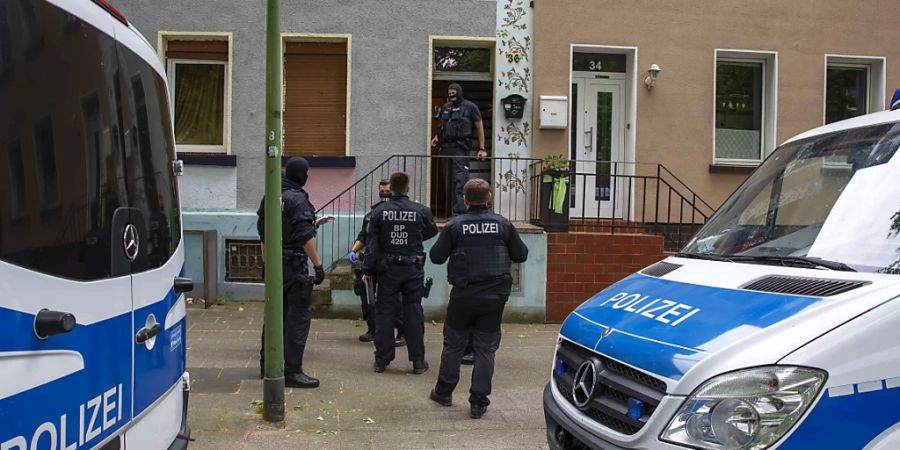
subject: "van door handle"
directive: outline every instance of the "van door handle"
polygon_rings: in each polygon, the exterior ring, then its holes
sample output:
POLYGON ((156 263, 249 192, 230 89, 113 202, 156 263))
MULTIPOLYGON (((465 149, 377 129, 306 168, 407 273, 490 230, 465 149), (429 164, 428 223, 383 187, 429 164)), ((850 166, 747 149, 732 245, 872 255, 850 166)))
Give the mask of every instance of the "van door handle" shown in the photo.
POLYGON ((139 330, 136 336, 136 344, 142 344, 158 335, 161 331, 161 327, 159 323, 155 323, 149 328, 146 327, 139 330))
POLYGON ((180 277, 176 277, 174 280, 174 293, 179 294, 192 291, 194 288, 194 284, 192 278, 180 277))
POLYGON ((42 309, 36 314, 34 322, 34 331, 38 338, 43 339, 54 335, 66 333, 73 330, 76 324, 76 319, 73 314, 66 312, 58 311, 54 311, 47 309, 42 309))

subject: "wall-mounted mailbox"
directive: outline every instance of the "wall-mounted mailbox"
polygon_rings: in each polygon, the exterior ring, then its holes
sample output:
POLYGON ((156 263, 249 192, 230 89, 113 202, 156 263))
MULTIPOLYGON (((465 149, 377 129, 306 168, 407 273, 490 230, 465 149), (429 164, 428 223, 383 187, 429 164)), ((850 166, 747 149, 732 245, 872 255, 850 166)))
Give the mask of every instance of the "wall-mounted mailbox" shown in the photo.
POLYGON ((505 118, 510 119, 519 119, 523 118, 524 110, 527 99, 519 94, 511 94, 501 100, 504 111, 505 118))
POLYGON ((567 111, 568 113, 568 104, 566 96, 540 96, 540 120, 539 127, 543 129, 565 129, 568 124, 567 111))

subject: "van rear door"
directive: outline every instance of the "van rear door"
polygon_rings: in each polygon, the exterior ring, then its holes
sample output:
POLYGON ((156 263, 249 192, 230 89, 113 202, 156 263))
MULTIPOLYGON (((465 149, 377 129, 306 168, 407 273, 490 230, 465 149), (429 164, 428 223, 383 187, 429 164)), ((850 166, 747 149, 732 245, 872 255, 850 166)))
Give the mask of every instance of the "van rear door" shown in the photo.
POLYGON ((133 228, 136 252, 131 259, 132 291, 134 302, 133 328, 134 424, 126 433, 126 445, 131 448, 144 449, 167 448, 175 439, 182 424, 183 404, 181 379, 185 369, 184 296, 174 291, 175 280, 183 272, 183 252, 180 247, 181 230, 176 183, 173 170, 174 144, 164 77, 147 60, 157 61, 157 56, 134 32, 123 27, 117 27, 122 117, 125 133, 125 181, 129 199, 128 224, 133 228))

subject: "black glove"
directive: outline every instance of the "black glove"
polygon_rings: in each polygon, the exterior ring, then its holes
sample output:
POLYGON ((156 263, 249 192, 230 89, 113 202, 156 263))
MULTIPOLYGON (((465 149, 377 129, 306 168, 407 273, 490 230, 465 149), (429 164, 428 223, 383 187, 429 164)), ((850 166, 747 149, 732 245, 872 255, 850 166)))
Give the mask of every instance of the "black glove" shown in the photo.
POLYGON ((323 283, 325 278, 325 273, 323 268, 320 264, 319 266, 314 266, 315 275, 314 284, 315 285, 319 285, 323 283))

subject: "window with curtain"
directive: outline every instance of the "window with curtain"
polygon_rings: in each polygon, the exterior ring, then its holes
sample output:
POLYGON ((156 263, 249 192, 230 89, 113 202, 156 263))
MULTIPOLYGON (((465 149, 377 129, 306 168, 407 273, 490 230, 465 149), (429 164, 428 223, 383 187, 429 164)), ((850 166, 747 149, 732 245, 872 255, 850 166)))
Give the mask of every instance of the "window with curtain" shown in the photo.
POLYGON ((171 102, 177 150, 181 152, 213 153, 226 151, 226 132, 225 125, 228 66, 227 41, 168 41, 167 46, 167 66, 171 95, 171 102))

